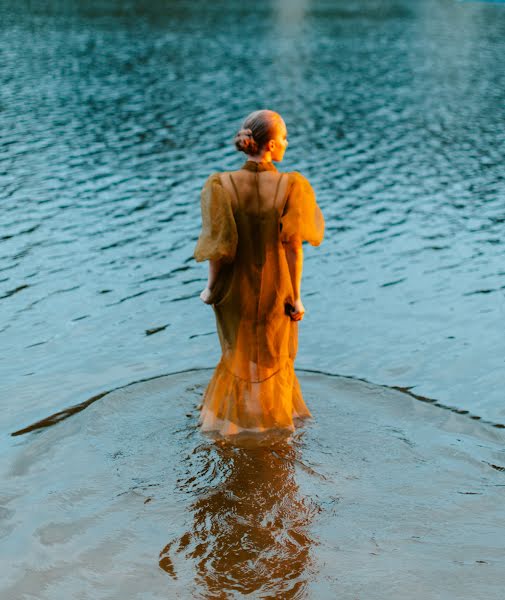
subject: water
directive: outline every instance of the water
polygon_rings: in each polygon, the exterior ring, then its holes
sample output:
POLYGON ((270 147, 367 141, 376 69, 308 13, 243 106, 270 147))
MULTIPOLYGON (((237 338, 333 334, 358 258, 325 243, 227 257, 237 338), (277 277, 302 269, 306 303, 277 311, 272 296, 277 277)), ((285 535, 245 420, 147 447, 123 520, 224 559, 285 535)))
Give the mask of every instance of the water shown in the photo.
MULTIPOLYGON (((326 219, 326 238, 318 249, 306 245, 302 296, 307 313, 301 325, 296 369, 349 377, 410 392, 399 396, 410 406, 412 397, 432 403, 432 410, 492 424, 503 425, 505 281, 504 196, 505 5, 496 2, 370 1, 355 3, 295 0, 250 3, 177 1, 141 3, 110 1, 38 4, 6 0, 0 5, 0 340, 2 452, 27 443, 31 435, 11 438, 9 434, 117 387, 171 373, 216 365, 220 353, 213 312, 198 299, 207 277, 206 267, 191 258, 200 227, 199 190, 210 172, 240 167, 245 157, 235 151, 231 141, 244 116, 260 107, 278 110, 285 118, 291 142, 280 170, 298 170, 310 179, 326 219)), ((92 417, 89 407, 65 423, 92 417)))
POLYGON ((503 597, 503 581, 505 516, 503 509, 505 456, 504 431, 413 399, 400 393, 349 379, 302 373, 299 380, 316 418, 296 431, 291 444, 242 449, 212 443, 196 430, 197 404, 211 371, 189 371, 119 388, 56 425, 14 437, 8 457, 0 455, 0 596, 7 599, 63 600, 71 598, 122 599, 263 599, 346 600, 365 599, 466 600, 482 597, 499 600, 503 597))
POLYGON ((230 142, 242 118, 257 106, 270 106, 285 115, 291 144, 280 169, 302 171, 312 182, 327 221, 327 236, 320 249, 307 248, 303 287, 307 311, 296 365, 403 387, 498 423, 505 422, 502 395, 504 348, 501 323, 505 314, 503 132, 505 10, 499 4, 419 2, 340 4, 298 1, 241 6, 234 3, 77 3, 72 6, 3 2, 1 15, 2 67, 1 155, 2 227, 0 259, 3 413, 7 428, 18 427, 112 386, 146 376, 217 363, 218 346, 213 317, 197 298, 207 273, 190 258, 199 230, 199 190, 209 171, 236 168, 243 161, 230 142), (164 327, 157 335, 146 336, 146 329, 164 327))
POLYGON ((365 2, 361 4, 295 1, 243 5, 235 3, 155 2, 145 6, 120 2, 46 3, 2 2, 2 91, 0 296, 2 348, 2 420, 12 430, 111 387, 151 375, 216 364, 219 353, 213 316, 197 297, 206 279, 205 267, 190 258, 199 232, 199 190, 210 171, 239 167, 243 160, 230 142, 244 115, 266 105, 284 114, 291 142, 281 169, 302 171, 312 182, 327 221, 326 239, 320 248, 307 247, 302 291, 307 311, 301 330, 297 366, 364 378, 371 382, 409 388, 415 393, 499 423, 505 422, 502 392, 505 347, 501 325, 505 314, 503 133, 505 9, 497 3, 365 2))

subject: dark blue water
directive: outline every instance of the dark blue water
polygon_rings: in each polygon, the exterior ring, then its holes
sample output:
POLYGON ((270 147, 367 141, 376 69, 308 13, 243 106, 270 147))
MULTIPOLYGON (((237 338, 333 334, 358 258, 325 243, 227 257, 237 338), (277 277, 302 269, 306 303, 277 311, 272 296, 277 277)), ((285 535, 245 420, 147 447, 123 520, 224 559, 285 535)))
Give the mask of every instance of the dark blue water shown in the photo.
POLYGON ((238 168, 244 158, 231 144, 242 119, 254 109, 270 108, 283 114, 291 143, 279 170, 300 170, 312 183, 326 219, 326 237, 320 248, 306 246, 302 294, 307 313, 301 326, 297 367, 366 379, 372 383, 409 388, 412 393, 496 423, 505 423, 503 388, 505 377, 505 240, 504 119, 505 83, 505 5, 498 3, 437 1, 359 2, 285 0, 274 2, 110 2, 39 3, 5 0, 0 6, 0 259, 1 411, 4 431, 12 431, 115 386, 161 374, 216 364, 220 354, 213 313, 198 298, 206 279, 206 266, 191 259, 200 226, 199 190, 210 171, 238 168))

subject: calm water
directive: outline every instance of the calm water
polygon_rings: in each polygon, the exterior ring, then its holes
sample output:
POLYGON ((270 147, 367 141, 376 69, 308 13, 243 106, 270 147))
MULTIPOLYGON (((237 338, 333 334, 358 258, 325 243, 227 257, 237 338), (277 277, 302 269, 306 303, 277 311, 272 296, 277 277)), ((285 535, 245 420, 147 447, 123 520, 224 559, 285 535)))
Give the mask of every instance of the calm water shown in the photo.
POLYGON ((215 364, 220 356, 213 314, 197 297, 206 279, 206 266, 191 259, 200 226, 199 190, 210 171, 237 168, 245 159, 230 143, 244 115, 259 107, 271 107, 285 115, 291 143, 280 170, 299 170, 311 179, 327 221, 326 239, 320 248, 306 247, 303 292, 307 313, 301 328, 297 367, 362 378, 374 383, 410 388, 413 393, 503 424, 505 281, 504 198, 505 4, 413 1, 359 3, 292 0, 246 4, 234 2, 89 2, 33 4, 16 0, 1 3, 0 217, 1 409, 4 429, 12 430, 111 387, 149 376, 215 364))
POLYGON ((0 598, 7 600, 29 599, 46 600, 91 599, 104 600, 240 600, 406 600, 503 600, 505 435, 502 430, 415 400, 399 392, 344 378, 300 373, 301 386, 316 418, 295 431, 293 443, 250 449, 234 448, 208 442, 195 428, 197 402, 212 371, 200 370, 155 378, 116 390, 55 426, 17 437, 8 462, 0 454, 0 598))

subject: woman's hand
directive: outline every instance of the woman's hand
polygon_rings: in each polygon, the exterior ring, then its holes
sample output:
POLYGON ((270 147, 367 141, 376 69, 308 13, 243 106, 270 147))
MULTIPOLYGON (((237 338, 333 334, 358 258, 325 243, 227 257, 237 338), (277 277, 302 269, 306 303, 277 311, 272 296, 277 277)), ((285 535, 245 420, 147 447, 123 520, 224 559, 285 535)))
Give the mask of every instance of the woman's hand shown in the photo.
POLYGON ((305 309, 301 299, 297 299, 294 303, 293 307, 290 311, 290 318, 297 321, 302 320, 305 312, 305 309))
POLYGON ((212 304, 208 301, 211 297, 211 290, 207 287, 201 292, 200 297, 200 299, 206 304, 212 304))

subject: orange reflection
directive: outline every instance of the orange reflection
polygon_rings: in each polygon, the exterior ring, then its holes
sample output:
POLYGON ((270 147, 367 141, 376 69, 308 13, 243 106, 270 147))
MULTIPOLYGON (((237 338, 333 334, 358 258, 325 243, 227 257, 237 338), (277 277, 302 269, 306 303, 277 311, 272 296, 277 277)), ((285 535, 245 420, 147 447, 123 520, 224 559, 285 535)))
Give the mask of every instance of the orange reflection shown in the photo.
POLYGON ((312 542, 308 528, 318 508, 310 499, 301 496, 295 478, 296 447, 282 443, 270 447, 240 448, 217 444, 200 446, 191 459, 199 463, 189 476, 179 484, 183 491, 190 492, 199 484, 198 497, 191 506, 193 521, 191 530, 169 543, 160 554, 159 566, 176 579, 183 575, 175 569, 179 560, 183 569, 192 571, 185 575, 193 579, 200 592, 212 597, 226 597, 226 591, 236 591, 246 594, 260 591, 267 595, 261 597, 296 598, 314 575, 310 552, 312 542), (210 478, 212 482, 210 486, 204 483, 210 478))

